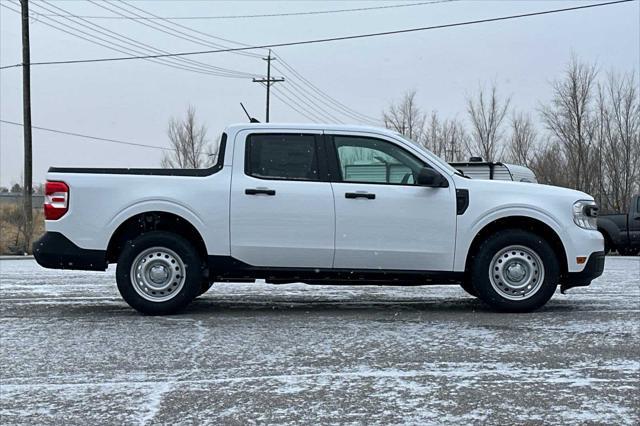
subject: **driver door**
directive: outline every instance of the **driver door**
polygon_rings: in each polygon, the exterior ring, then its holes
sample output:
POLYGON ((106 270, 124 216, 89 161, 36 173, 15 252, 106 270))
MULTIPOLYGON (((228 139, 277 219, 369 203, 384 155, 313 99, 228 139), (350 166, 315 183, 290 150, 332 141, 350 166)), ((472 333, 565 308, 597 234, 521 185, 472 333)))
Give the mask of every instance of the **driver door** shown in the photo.
POLYGON ((417 174, 422 167, 432 167, 395 141, 387 140, 379 136, 351 133, 347 134, 326 132, 328 141, 329 162, 334 164, 335 175, 332 182, 335 204, 336 223, 334 268, 383 270, 448 271, 453 267, 456 226, 455 188, 450 177, 443 174, 450 184, 447 188, 424 187, 416 185, 417 174))

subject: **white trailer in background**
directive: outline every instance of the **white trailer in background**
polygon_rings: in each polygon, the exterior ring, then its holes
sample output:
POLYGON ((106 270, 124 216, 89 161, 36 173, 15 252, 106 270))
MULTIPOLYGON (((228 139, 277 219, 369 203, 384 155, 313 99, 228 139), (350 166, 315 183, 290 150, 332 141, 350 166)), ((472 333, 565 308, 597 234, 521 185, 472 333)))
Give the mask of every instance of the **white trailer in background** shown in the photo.
POLYGON ((473 179, 498 180, 504 180, 520 182, 537 183, 536 177, 532 170, 524 166, 498 162, 486 162, 473 156, 468 162, 453 162, 448 164, 460 171, 465 175, 473 179))

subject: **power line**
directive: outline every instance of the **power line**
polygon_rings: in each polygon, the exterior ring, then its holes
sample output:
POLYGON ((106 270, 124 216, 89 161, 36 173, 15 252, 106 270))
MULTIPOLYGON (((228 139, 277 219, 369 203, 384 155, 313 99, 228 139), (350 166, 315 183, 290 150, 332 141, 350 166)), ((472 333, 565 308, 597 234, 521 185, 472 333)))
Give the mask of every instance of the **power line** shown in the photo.
POLYGON ((369 124, 373 123, 377 124, 377 120, 363 115, 343 105, 313 85, 304 77, 289 66, 282 59, 280 55, 276 55, 283 65, 293 73, 300 82, 299 84, 289 75, 288 75, 281 69, 274 65, 275 69, 289 78, 289 83, 300 91, 301 95, 315 103, 316 107, 327 113, 330 117, 334 117, 333 114, 338 113, 360 122, 364 122, 369 124), (312 91, 307 87, 311 87, 312 91))
MULTIPOLYGON (((293 111, 298 113, 310 120, 317 123, 328 122, 342 123, 342 121, 321 108, 317 104, 314 99, 308 98, 304 99, 298 94, 285 85, 277 87, 273 86, 273 95, 293 111)), ((262 82, 259 82, 262 86, 266 88, 266 84, 262 82)), ((302 91, 300 95, 305 95, 302 91)))
MULTIPOLYGON (((229 46, 212 43, 202 43, 194 40, 194 37, 185 37, 179 34, 189 35, 183 32, 171 29, 160 23, 155 23, 138 22, 140 24, 172 36, 197 44, 210 47, 219 48, 225 48, 229 46), (162 28, 167 28, 171 31, 166 30, 162 28), (175 35, 174 32, 180 33, 175 35)), ((225 68, 214 66, 200 62, 196 62, 196 63, 219 70, 226 72, 241 74, 248 78, 257 76, 256 74, 248 73, 242 71, 232 70, 225 68)), ((105 5, 92 0, 88 0, 90 3, 107 10, 117 15, 127 17, 123 13, 113 9, 105 5)), ((114 3, 108 3, 114 7, 127 13, 136 16, 141 16, 135 12, 132 12, 114 3)), ((145 11, 134 6, 129 6, 143 12, 145 11)))
POLYGON ((283 87, 279 88, 286 91, 301 102, 308 106, 308 108, 316 112, 325 118, 323 119, 340 124, 343 122, 334 114, 334 111, 325 109, 318 101, 322 101, 311 94, 311 95, 300 85, 294 81, 289 77, 288 83, 293 87, 289 88, 283 87), (294 92, 293 89, 297 89, 298 93, 294 92))
POLYGON ((305 109, 296 101, 281 91, 279 91, 279 88, 274 87, 274 91, 273 95, 284 104, 294 111, 302 115, 308 119, 316 123, 320 123, 326 120, 314 113, 310 111, 305 109), (289 102, 293 103, 295 107, 290 104, 289 102), (285 101, 286 98, 290 102, 285 101))
MULTIPOLYGON (((192 43, 203 46, 217 48, 226 48, 230 47, 218 43, 214 43, 172 27, 161 22, 147 22, 140 20, 136 20, 137 23, 155 30, 192 43)), ((145 17, 136 12, 136 10, 150 16, 154 17, 156 16, 147 11, 131 4, 121 1, 122 6, 115 3, 107 3, 114 7, 128 14, 128 16, 103 4, 92 0, 87 0, 93 4, 124 18, 132 16, 141 18, 145 17)), ((191 29, 190 28, 164 19, 163 21, 175 27, 188 30, 193 33, 203 35, 211 39, 222 40, 239 46, 244 44, 191 29)), ((250 52, 230 52, 240 55, 260 58, 260 55, 250 52)))
MULTIPOLYGON (((307 89, 293 81, 290 83, 297 88, 301 89, 300 94, 305 98, 310 99, 309 105, 303 100, 293 91, 286 87, 282 89, 301 102, 309 108, 319 112, 324 117, 330 117, 329 121, 340 122, 340 120, 325 110, 319 105, 316 106, 316 99, 313 99, 306 93, 307 89)), ((248 46, 246 44, 231 40, 218 37, 204 32, 198 31, 186 26, 174 23, 164 19, 168 24, 177 26, 191 32, 215 39, 220 39, 238 45, 248 46)), ((132 4, 128 4, 122 0, 118 0, 121 4, 151 16, 156 16, 149 12, 132 4)), ((267 73, 267 78, 254 78, 253 81, 263 83, 270 79, 269 73, 267 73)), ((93 0, 88 1, 115 13, 120 13, 97 3, 93 0)), ((163 24, 154 22, 154 24, 158 25, 171 31, 178 31, 163 24)), ((187 32, 179 31, 179 33, 189 37, 190 42, 193 36, 187 32)), ((143 16, 133 12, 126 11, 138 17, 143 16)), ((121 10, 125 9, 112 3, 116 7, 121 10)), ((146 22, 138 22, 141 24, 149 26, 146 22)), ((269 71, 271 59, 268 62, 268 69, 269 71)), ((251 54, 251 56, 260 57, 259 55, 251 54)), ((161 28, 157 30, 164 32, 161 28)), ((269 87, 267 87, 267 92, 269 92, 269 87)), ((264 85, 263 86, 270 86, 270 84, 264 85)), ((199 38, 197 40, 203 40, 199 38)))
MULTIPOLYGON (((201 31, 200 31, 155 15, 139 7, 126 3, 122 0, 119 1, 129 8, 137 10, 151 17, 162 21, 174 27, 189 31, 192 34, 188 34, 184 32, 171 27, 167 25, 157 24, 164 28, 178 33, 187 36, 190 42, 211 47, 228 47, 219 44, 204 40, 201 38, 193 35, 194 33, 203 36, 207 38, 226 42, 240 46, 247 47, 247 44, 217 36, 201 31)), ((262 55, 251 52, 230 52, 242 55, 258 58, 262 55)), ((137 17, 143 17, 137 14, 133 12, 128 12, 137 17)), ((89 0, 93 3, 95 1, 89 0)))
MULTIPOLYGON (((325 117, 330 117, 329 121, 342 122, 330 112, 336 108, 323 99, 316 99, 316 95, 302 85, 306 83, 311 84, 301 75, 301 85, 293 81, 289 81, 292 85, 300 90, 300 95, 305 98, 310 100, 310 105, 305 103, 312 109, 319 110, 325 117), (330 107, 328 112, 320 105, 315 105, 319 102, 330 107)), ((166 19, 162 20, 173 26, 184 29, 189 32, 180 31, 170 27, 161 23, 153 22, 153 24, 160 26, 159 31, 172 35, 175 34, 164 31, 163 29, 167 29, 172 32, 176 31, 180 34, 187 36, 190 42, 194 36, 190 33, 195 33, 207 37, 215 39, 222 40, 238 45, 247 46, 246 44, 235 41, 214 36, 205 32, 195 30, 189 27, 172 22, 166 19)), ((347 113, 358 121, 373 122, 377 124, 377 120, 369 119, 345 106, 338 103, 347 113)), ((157 17, 149 12, 132 4, 127 4, 124 0, 119 0, 119 3, 126 7, 137 10, 146 15, 157 17)), ((120 15, 125 16, 118 12, 108 7, 98 3, 94 0, 88 0, 95 5, 120 15)), ((140 18, 142 15, 130 11, 120 6, 110 3, 115 7, 140 18)), ((283 90, 289 93, 294 97, 304 103, 293 91, 285 87, 283 90)), ((207 42, 201 38, 196 37, 196 40, 204 41, 207 46, 212 44, 216 47, 221 46, 214 43, 207 42)), ((155 29, 155 26, 151 26, 145 22, 137 22, 155 29)), ((254 81, 263 81, 263 78, 259 79, 254 78, 254 81)), ((250 55, 254 57, 261 57, 252 53, 250 55)), ((290 68, 289 64, 283 63, 288 68, 290 68)), ((333 98, 329 98, 335 103, 337 103, 333 98)), ((320 90, 314 86, 315 91, 320 90)), ((299 75, 295 70, 291 70, 295 73, 299 75)), ((325 97, 329 96, 321 92, 325 97)))
POLYGON ((276 55, 285 68, 286 68, 299 78, 304 83, 314 91, 324 98, 325 98, 336 107, 341 110, 347 115, 362 121, 369 122, 378 123, 378 119, 358 112, 338 101, 330 96, 308 80, 279 55, 276 55))
MULTIPOLYGON (((36 126, 32 126, 32 128, 43 131, 60 134, 83 138, 87 139, 120 144, 140 147, 147 148, 157 149, 165 151, 175 151, 174 149, 170 148, 163 147, 119 140, 88 135, 72 132, 48 128, 36 126)), ((23 127, 22 123, 15 122, 7 120, 0 119, 0 122, 6 124, 23 127)))
POLYGON ((280 86, 278 89, 281 95, 292 101, 298 108, 303 109, 308 113, 321 118, 319 118, 321 122, 333 122, 339 124, 343 123, 340 119, 334 116, 329 112, 321 108, 312 100, 306 100, 297 94, 292 90, 286 86, 280 86))
MULTIPOLYGON (((156 16, 152 17, 146 17, 126 18, 114 16, 98 16, 94 15, 82 16, 83 18, 92 19, 120 19, 143 20, 162 20, 166 19, 175 20, 214 20, 235 19, 258 18, 313 15, 329 14, 355 12, 400 8, 404 8, 457 1, 459 0, 437 0, 433 1, 429 1, 414 3, 366 7, 346 9, 340 9, 302 12, 290 12, 266 14, 240 15, 204 16, 182 16, 160 17, 156 16)), ((63 16, 61 15, 44 15, 47 16, 63 16)))
MULTIPOLYGON (((502 21, 544 15, 601 7, 630 2, 636 0, 616 0, 609 2, 535 12, 460 22, 430 26, 363 34, 297 41, 267 44, 243 47, 198 51, 181 52, 166 54, 133 56, 121 57, 54 61, 32 62, 31 65, 52 65, 107 62, 114 61, 121 61, 141 59, 152 59, 170 57, 199 55, 206 54, 221 53, 291 46, 295 46, 324 43, 393 35, 439 29, 458 27, 477 24, 502 21)), ((0 67, 0 69, 5 69, 15 67, 21 67, 22 63, 0 67)))
MULTIPOLYGON (((127 54, 133 53, 142 53, 165 54, 170 52, 168 52, 113 31, 107 28, 81 18, 63 18, 76 26, 66 24, 52 18, 46 18, 66 28, 80 33, 92 38, 91 42, 98 40, 109 45, 100 45, 120 52, 125 48, 127 54)), ((237 78, 250 78, 258 75, 250 73, 218 67, 201 62, 179 57, 180 58, 166 58, 159 62, 165 65, 174 64, 174 68, 178 67, 180 69, 224 77, 237 78)), ((35 5, 45 10, 52 11, 44 5, 66 12, 67 11, 44 0, 35 5)), ((91 41, 83 37, 79 37, 87 41, 91 41)))
MULTIPOLYGON (((326 121, 326 118, 311 110, 311 108, 307 109, 309 105, 299 98, 297 98, 293 92, 287 91, 294 99, 281 90, 279 90, 286 86, 276 87, 274 86, 273 94, 276 98, 293 111, 301 115, 315 123, 321 123, 326 121), (299 103, 296 99, 300 101, 299 103)), ((266 83, 259 83, 264 87, 266 88, 266 83)))
MULTIPOLYGON (((107 33, 116 34, 120 39, 129 37, 119 35, 109 30, 101 31, 84 24, 71 21, 99 34, 106 35, 107 39, 91 33, 80 28, 67 25, 53 18, 45 18, 55 23, 41 21, 42 24, 94 44, 99 45, 108 49, 127 54, 136 53, 146 53, 150 49, 140 48, 135 45, 140 45, 149 46, 129 38, 132 42, 117 40, 121 43, 135 46, 134 48, 111 41, 114 37, 107 33)), ((195 72, 202 74, 233 78, 249 78, 256 75, 233 70, 229 70, 204 64, 207 67, 199 66, 185 65, 180 62, 168 62, 162 58, 147 58, 146 60, 173 68, 195 72), (206 68, 213 68, 213 70, 206 68)), ((0 3, 0 6, 19 14, 19 12, 7 6, 7 4, 0 3)), ((163 52, 150 45, 149 47, 157 52, 163 52)), ((197 64, 201 63, 197 61, 188 61, 197 64)), ((39 6, 44 8, 40 3, 39 6)), ((166 58, 173 60, 173 58, 166 58)))

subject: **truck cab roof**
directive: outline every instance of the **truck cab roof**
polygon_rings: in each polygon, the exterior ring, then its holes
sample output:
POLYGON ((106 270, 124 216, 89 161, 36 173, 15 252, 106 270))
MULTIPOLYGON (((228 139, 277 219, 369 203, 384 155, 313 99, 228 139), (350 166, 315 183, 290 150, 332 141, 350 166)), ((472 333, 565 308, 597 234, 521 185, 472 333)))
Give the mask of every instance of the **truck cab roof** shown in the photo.
POLYGON ((360 125, 344 124, 316 123, 245 123, 235 123, 227 126, 226 131, 229 132, 250 129, 263 130, 310 130, 321 131, 325 130, 355 132, 365 132, 399 136, 397 132, 381 127, 360 125))

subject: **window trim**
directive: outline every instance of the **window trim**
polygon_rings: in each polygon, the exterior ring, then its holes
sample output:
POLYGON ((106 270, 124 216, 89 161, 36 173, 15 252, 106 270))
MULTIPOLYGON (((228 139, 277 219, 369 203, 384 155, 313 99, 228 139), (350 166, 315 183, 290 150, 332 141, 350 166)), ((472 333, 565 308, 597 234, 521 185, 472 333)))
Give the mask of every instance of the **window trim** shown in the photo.
POLYGON ((428 167, 442 175, 441 171, 435 168, 405 148, 394 142, 380 137, 364 135, 357 135, 333 133, 325 135, 325 140, 328 147, 327 153, 329 168, 329 178, 331 182, 338 183, 354 184, 377 185, 397 186, 410 187, 423 187, 416 184, 408 184, 388 182, 354 181, 345 181, 342 174, 338 152, 335 141, 335 137, 343 137, 378 140, 384 143, 390 144, 403 151, 409 156, 422 163, 424 167, 428 167))
POLYGON ((247 135, 245 139, 244 154, 244 175, 256 179, 271 181, 315 182, 326 182, 326 157, 321 154, 321 134, 298 132, 255 132, 247 135), (314 144, 315 156, 318 170, 317 179, 313 179, 282 177, 268 177, 251 174, 250 165, 251 146, 250 141, 253 136, 312 136, 314 140, 314 144))

